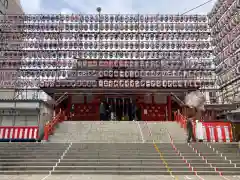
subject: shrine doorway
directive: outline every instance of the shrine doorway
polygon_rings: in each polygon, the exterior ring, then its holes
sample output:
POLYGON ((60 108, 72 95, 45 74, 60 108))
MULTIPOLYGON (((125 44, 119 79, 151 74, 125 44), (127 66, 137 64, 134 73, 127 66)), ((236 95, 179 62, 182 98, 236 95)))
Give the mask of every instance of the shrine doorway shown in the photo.
POLYGON ((122 121, 122 120, 129 121, 136 120, 136 108, 137 110, 136 104, 133 98, 131 97, 105 97, 105 99, 103 101, 105 105, 107 120, 111 120, 122 121))

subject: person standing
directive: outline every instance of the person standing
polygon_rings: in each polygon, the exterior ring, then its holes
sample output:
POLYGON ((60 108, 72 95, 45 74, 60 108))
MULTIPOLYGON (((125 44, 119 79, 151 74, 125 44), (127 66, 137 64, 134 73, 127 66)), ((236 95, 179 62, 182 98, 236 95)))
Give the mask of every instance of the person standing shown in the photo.
POLYGON ((197 113, 197 110, 194 106, 193 108, 189 107, 187 109, 187 123, 186 125, 187 129, 187 133, 188 139, 187 137, 187 141, 189 144, 191 140, 194 142, 196 142, 196 140, 193 130, 193 122, 195 117, 197 113))
POLYGON ((103 121, 105 120, 105 107, 103 102, 101 102, 100 105, 100 120, 103 121))

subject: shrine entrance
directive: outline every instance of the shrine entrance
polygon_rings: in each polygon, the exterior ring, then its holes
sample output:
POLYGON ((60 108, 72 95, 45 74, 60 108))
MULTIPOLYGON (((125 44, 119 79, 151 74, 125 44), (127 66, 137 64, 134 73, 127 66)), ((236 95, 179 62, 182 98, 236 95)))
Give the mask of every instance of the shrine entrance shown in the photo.
POLYGON ((136 101, 134 101, 134 97, 132 96, 114 96, 106 96, 103 101, 105 105, 107 119, 105 120, 117 120, 115 121, 124 120, 128 121, 137 120, 142 120, 138 117, 137 119, 136 112, 138 107, 137 106, 136 101))
MULTIPOLYGON (((42 89, 50 95, 52 94, 54 99, 59 99, 61 97, 65 97, 58 106, 62 108, 66 113, 66 120, 71 121, 100 121, 100 105, 103 101, 108 112, 106 120, 121 120, 130 121, 134 120, 145 121, 173 121, 173 110, 179 108, 176 107, 173 99, 170 93, 163 90, 156 93, 154 89, 148 91, 139 89, 133 91, 120 89, 108 90, 97 89, 91 90, 91 89, 63 88, 49 88, 45 89, 42 89)), ((176 95, 180 97, 183 92, 175 92, 176 95)))

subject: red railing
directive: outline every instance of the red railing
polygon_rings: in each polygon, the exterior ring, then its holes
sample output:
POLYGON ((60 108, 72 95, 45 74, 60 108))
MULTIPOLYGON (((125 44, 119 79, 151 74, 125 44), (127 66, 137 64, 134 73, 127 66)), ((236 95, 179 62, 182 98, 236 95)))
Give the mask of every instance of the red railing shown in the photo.
POLYGON ((49 122, 45 125, 44 130, 44 137, 43 139, 47 141, 48 140, 50 135, 52 135, 55 129, 57 124, 63 121, 64 121, 65 117, 65 112, 60 110, 60 112, 49 122))
POLYGON ((181 113, 177 112, 174 112, 174 117, 175 121, 179 123, 180 124, 182 128, 186 129, 186 117, 184 117, 181 113))

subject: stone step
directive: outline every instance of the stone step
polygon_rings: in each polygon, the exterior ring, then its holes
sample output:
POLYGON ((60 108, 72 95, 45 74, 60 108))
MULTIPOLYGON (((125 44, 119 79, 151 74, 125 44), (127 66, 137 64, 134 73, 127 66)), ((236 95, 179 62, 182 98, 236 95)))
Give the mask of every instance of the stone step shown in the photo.
MULTIPOLYGON (((201 153, 200 152, 201 156, 208 157, 214 157, 212 156, 220 157, 220 154, 212 153, 201 153)), ((195 154, 196 154, 196 153, 195 152, 195 154)))
MULTIPOLYGON (((205 175, 208 176, 206 175, 217 176, 215 175, 219 176, 219 172, 215 171, 198 171, 197 174, 201 176, 205 175)), ((175 175, 175 172, 172 173, 175 175)))
POLYGON ((0 166, 5 166, 3 167, 12 166, 52 166, 52 167, 56 165, 57 162, 46 162, 48 161, 44 162, 40 162, 36 160, 35 162, 0 162, 0 166))
POLYGON ((32 158, 34 159, 21 158, 15 159, 1 158, 0 161, 1 163, 5 163, 10 162, 8 163, 16 162, 14 163, 25 162, 58 162, 58 159, 53 159, 55 158, 49 159, 43 159, 45 158, 40 159, 32 158))
MULTIPOLYGON (((107 166, 138 166, 138 165, 142 166, 161 166, 165 167, 164 163, 162 161, 156 162, 147 162, 143 161, 137 162, 133 161, 133 162, 102 162, 80 163, 70 163, 62 162, 58 165, 61 166, 67 166, 71 165, 76 166, 107 166)), ((169 163, 168 166, 182 167, 187 166, 184 162, 182 163, 169 163)))
POLYGON ((53 166, 2 166, 1 169, 1 171, 26 171, 31 170, 29 171, 34 170, 47 171, 51 171, 53 168, 53 166))
MULTIPOLYGON (((116 150, 106 150, 108 149, 102 150, 91 150, 87 151, 89 150, 75 151, 69 150, 69 153, 79 153, 77 152, 86 153, 92 153, 96 152, 101 153, 124 153, 122 154, 126 153, 125 154, 129 153, 133 154, 131 153, 158 153, 156 149, 153 148, 153 149, 145 151, 143 150, 128 150, 124 151, 116 150)), ((176 151, 172 150, 165 150, 167 151, 159 149, 160 152, 164 154, 168 153, 173 154, 175 153, 176 155, 176 151)))
POLYGON ((58 159, 62 156, 60 155, 34 155, 30 154, 32 155, 25 155, 23 156, 19 155, 11 156, 13 155, 4 156, 4 160, 5 158, 8 159, 23 159, 24 161, 25 157, 27 159, 45 159, 43 158, 52 159, 58 159))
POLYGON ((4 152, 6 153, 1 153, 1 156, 5 156, 3 157, 10 156, 26 156, 34 154, 36 154, 36 156, 50 156, 50 155, 54 156, 58 155, 60 156, 62 155, 64 151, 60 152, 44 152, 38 153, 34 151, 35 152, 31 151, 33 152, 16 153, 18 152, 13 153, 15 152, 12 153, 11 151, 11 154, 4 152))
POLYGON ((234 164, 231 164, 227 162, 228 163, 212 163, 212 166, 215 167, 234 167, 234 164))
POLYGON ((217 154, 220 156, 222 154, 222 156, 226 156, 231 157, 231 156, 236 157, 240 157, 240 152, 224 153, 221 153, 221 152, 217 154))
MULTIPOLYGON (((160 161, 156 162, 146 161, 148 162, 142 161, 122 162, 123 161, 117 162, 119 161, 101 162, 96 161, 94 162, 63 162, 59 163, 59 166, 113 166, 111 165, 126 166, 140 165, 153 166, 162 165, 165 167, 162 161, 159 160, 160 161)), ((41 162, 35 161, 37 162, 12 162, 0 163, 0 167, 1 165, 6 166, 55 166, 56 162, 41 162)), ((169 168, 171 166, 180 166, 178 167, 186 166, 186 165, 183 161, 183 163, 168 164, 169 168)))
POLYGON ((233 163, 240 164, 240 159, 236 159, 234 160, 235 159, 231 160, 232 162, 233 163))
MULTIPOLYGON (((170 175, 170 173, 166 171, 123 171, 97 171, 93 170, 85 171, 87 170, 81 171, 62 171, 56 170, 52 172, 53 175, 76 174, 82 174, 86 175, 88 174, 95 175, 93 174, 100 175, 170 175)), ((44 175, 49 173, 49 171, 38 171, 40 170, 33 171, 35 170, 29 171, 30 170, 26 171, 0 171, 0 174, 3 175, 27 175, 40 174, 44 174, 44 175)), ((175 175, 195 175, 195 172, 191 171, 173 171, 172 174, 175 175)), ((219 173, 218 172, 208 171, 210 172, 204 171, 198 171, 198 175, 219 175, 219 173)), ((240 173, 240 172, 223 172, 223 175, 239 175, 240 173)))
MULTIPOLYGON (((55 169, 55 170, 68 171, 86 170, 93 170, 98 171, 107 170, 126 171, 124 170, 137 171, 145 170, 160 171, 167 171, 167 169, 164 165, 156 166, 119 166, 112 166, 114 165, 108 166, 62 166, 59 164, 55 169)), ((190 171, 190 168, 188 167, 170 167, 171 171, 190 171)), ((214 171, 214 168, 208 167, 198 167, 194 169, 197 171, 214 171)))
MULTIPOLYGON (((141 152, 131 152, 133 153, 122 152, 116 153, 118 152, 88 152, 90 153, 84 152, 70 152, 70 151, 66 153, 69 155, 77 155, 77 156, 81 155, 85 156, 88 155, 86 156, 97 155, 110 155, 108 154, 115 155, 132 155, 130 154, 139 155, 154 156, 158 155, 159 157, 159 153, 157 152, 149 152, 151 153, 145 152, 147 153, 141 152)), ((164 157, 165 155, 168 156, 179 156, 178 154, 174 152, 175 153, 161 153, 164 157)), ((186 154, 189 155, 197 155, 194 153, 192 154, 186 154)))
POLYGON ((220 167, 216 169, 219 171, 225 171, 223 172, 230 171, 239 171, 240 173, 240 168, 238 167, 234 168, 236 167, 232 168, 234 167, 220 167))
POLYGON ((203 157, 208 160, 226 160, 222 157, 214 156, 199 156, 202 158, 203 157))
POLYGON ((32 175, 36 174, 36 175, 40 174, 44 174, 45 175, 49 174, 49 171, 43 170, 30 170, 32 171, 28 170, 24 171, 23 170, 13 171, 15 170, 10 171, 6 171, 0 170, 0 174, 3 175, 32 175))
MULTIPOLYGON (((124 154, 126 155, 122 154, 100 154, 84 155, 75 155, 67 154, 63 157, 68 158, 123 158, 127 159, 129 158, 133 158, 137 157, 135 158, 143 157, 143 159, 153 159, 157 158, 155 159, 160 159, 160 155, 159 154, 153 155, 142 155, 134 154, 132 155, 128 154, 130 155, 124 154)), ((178 158, 182 159, 183 158, 177 155, 172 155, 172 156, 167 155, 163 155, 163 158, 166 159, 171 159, 178 158)), ((185 158, 194 159, 194 158, 197 159, 201 159, 201 157, 197 156, 189 156, 185 158)))
MULTIPOLYGON (((120 170, 122 171, 116 170, 101 170, 103 171, 97 170, 99 171, 93 170, 84 170, 70 171, 58 170, 54 170, 56 171, 52 172, 53 175, 58 174, 60 175, 65 174, 85 174, 83 175, 89 174, 94 175, 92 174, 101 175, 170 175, 170 172, 166 171, 162 171, 156 170, 157 171, 147 170, 142 170, 138 171, 130 170, 120 170)), ((194 172, 190 171, 179 171, 177 172, 173 172, 174 174, 179 175, 194 175, 194 172)))
POLYGON ((208 163, 213 163, 211 164, 218 163, 227 163, 228 161, 221 159, 210 159, 212 160, 207 160, 208 163))
MULTIPOLYGON (((142 155, 140 156, 136 155, 132 156, 128 155, 129 156, 115 155, 110 155, 106 156, 108 155, 103 156, 102 154, 102 156, 98 155, 94 156, 83 156, 79 155, 81 156, 75 156, 67 155, 63 158, 74 159, 82 158, 95 159, 157 159, 161 160, 160 155, 154 156, 142 156, 142 155)), ((166 160, 177 159, 181 159, 179 160, 183 159, 179 156, 164 156, 163 158, 166 160)), ((189 159, 201 159, 201 157, 197 157, 198 156, 194 157, 189 157, 189 159)))
POLYGON ((221 175, 228 176, 233 176, 240 175, 240 171, 235 170, 237 171, 232 170, 234 171, 224 171, 220 172, 223 174, 221 175))

